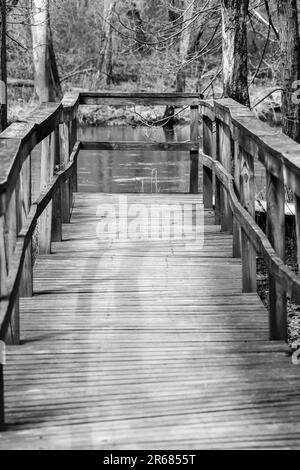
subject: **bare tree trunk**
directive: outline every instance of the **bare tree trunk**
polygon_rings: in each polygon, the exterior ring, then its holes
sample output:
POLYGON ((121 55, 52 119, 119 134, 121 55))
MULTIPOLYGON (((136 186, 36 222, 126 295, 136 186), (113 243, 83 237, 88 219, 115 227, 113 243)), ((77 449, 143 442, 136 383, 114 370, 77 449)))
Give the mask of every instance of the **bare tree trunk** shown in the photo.
POLYGON ((293 98, 293 84, 300 79, 300 43, 298 25, 297 0, 278 0, 277 5, 279 24, 279 29, 281 52, 281 77, 283 90, 282 97, 283 132, 290 137, 300 143, 300 107, 298 102, 293 98))
POLYGON ((103 57, 101 63, 100 71, 104 73, 106 77, 106 82, 108 85, 112 83, 113 65, 112 66, 113 56, 113 43, 112 38, 113 34, 112 21, 113 14, 116 4, 116 0, 104 0, 104 17, 103 26, 104 36, 103 57))
POLYGON ((194 13, 194 9, 189 0, 184 0, 184 12, 182 20, 182 29, 180 39, 179 53, 181 65, 179 71, 177 72, 176 83, 176 92, 185 92, 186 86, 186 74, 185 61, 187 60, 190 43, 191 31, 192 27, 190 26, 189 22, 192 18, 194 13))
POLYGON ((0 25, 0 33, 1 37, 0 42, 0 57, 1 55, 0 64, 0 80, 1 78, 0 87, 0 132, 4 130, 7 126, 7 68, 6 45, 6 0, 1 0, 0 6, 1 10, 0 25))
POLYGON ((32 24, 31 28, 32 32, 34 70, 35 92, 40 102, 45 102, 59 100, 62 94, 57 68, 52 40, 52 35, 50 27, 49 0, 32 0, 32 5, 33 9, 32 14, 32 24))
POLYGON ((248 76, 247 53, 247 16, 249 4, 249 0, 222 0, 222 23, 223 45, 223 70, 224 96, 232 98, 240 103, 249 107, 248 76))

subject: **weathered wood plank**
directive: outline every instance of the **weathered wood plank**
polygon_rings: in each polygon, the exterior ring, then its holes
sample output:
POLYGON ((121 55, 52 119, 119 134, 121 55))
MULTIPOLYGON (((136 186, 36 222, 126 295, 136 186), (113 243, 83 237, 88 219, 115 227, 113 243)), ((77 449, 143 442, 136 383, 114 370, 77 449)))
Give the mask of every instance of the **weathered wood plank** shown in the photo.
MULTIPOLYGON (((284 184, 278 179, 267 173, 267 233, 271 244, 280 258, 285 262, 285 212, 284 208, 285 200, 285 191, 284 184)), ((287 322, 286 295, 281 284, 275 280, 271 271, 269 274, 269 304, 270 326, 270 338, 273 340, 287 340, 287 322)))
MULTIPOLYGON (((254 174, 254 161, 253 157, 243 150, 240 149, 240 169, 239 173, 240 175, 240 200, 241 204, 254 220, 255 216, 255 197, 254 174)), ((242 229, 241 235, 242 243, 242 254, 243 276, 243 292, 256 292, 257 287, 256 284, 256 252, 255 248, 250 241, 247 233, 242 229)))
POLYGON ((91 92, 82 92, 80 95, 80 105, 98 105, 121 106, 134 106, 132 105, 159 106, 199 106, 199 94, 175 93, 113 93, 109 92, 105 93, 91 92))
MULTIPOLYGON (((35 297, 21 300, 22 326, 25 342, 21 350, 9 347, 5 377, 6 389, 7 431, 0 440, 0 448, 59 448, 74 448, 105 447, 130 448, 134 444, 158 448, 164 444, 172 448, 208 446, 224 447, 241 443, 251 448, 272 441, 284 449, 291 428, 295 437, 299 405, 297 391, 299 384, 298 369, 291 365, 285 345, 268 341, 268 316, 256 293, 241 294, 241 262, 231 258, 232 237, 216 231, 208 233, 203 249, 198 245, 190 251, 179 241, 166 239, 162 242, 145 241, 140 244, 124 240, 106 246, 105 251, 99 250, 101 235, 96 229, 95 209, 98 205, 118 202, 118 195, 79 194, 75 194, 75 205, 71 224, 65 226, 68 240, 54 244, 61 254, 40 257, 35 268, 35 297), (89 246, 77 253, 78 240, 89 246), (210 245, 212 250, 208 258, 202 256, 210 245), (220 258, 216 249, 217 243, 224 256, 220 258), (86 290, 80 294, 80 285, 86 290)), ((129 204, 139 202, 146 205, 168 203, 169 195, 140 195, 127 195, 129 204)), ((185 205, 190 199, 194 204, 199 197, 177 194, 173 199, 185 205)), ((216 166, 216 175, 230 186, 231 179, 216 166)), ((205 218, 210 224, 213 215, 206 210, 205 218)))
POLYGON ((199 148, 199 144, 198 141, 192 142, 141 142, 109 141, 105 142, 95 141, 82 141, 81 146, 82 150, 93 151, 95 150, 128 151, 191 151, 198 152, 199 148))

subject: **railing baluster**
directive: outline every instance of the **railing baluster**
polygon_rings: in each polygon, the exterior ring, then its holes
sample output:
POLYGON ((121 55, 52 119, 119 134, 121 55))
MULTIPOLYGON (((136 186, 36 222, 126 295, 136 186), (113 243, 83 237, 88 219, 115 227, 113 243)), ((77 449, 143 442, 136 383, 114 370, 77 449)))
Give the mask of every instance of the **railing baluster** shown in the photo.
MULTIPOLYGON (((271 244, 278 255, 284 261, 285 259, 285 190, 283 182, 267 171, 267 235, 271 244)), ((280 283, 274 279, 272 273, 269 273, 269 302, 270 340, 287 340, 287 322, 286 299, 286 295, 280 283)))
MULTIPOLYGON (((11 193, 8 199, 6 207, 4 230, 4 247, 6 252, 5 257, 7 265, 7 275, 9 275, 11 268, 13 256, 16 244, 18 226, 17 225, 18 216, 17 213, 17 191, 16 187, 11 193)), ((5 341, 8 344, 18 345, 20 342, 20 333, 19 310, 19 296, 18 294, 14 300, 14 306, 10 321, 10 326, 6 336, 5 341)), ((4 292, 6 295, 6 289, 4 285, 4 292)))
MULTIPOLYGON (((199 160, 199 150, 195 151, 191 151, 190 154, 190 193, 197 194, 198 192, 198 182, 199 160)), ((190 140, 198 142, 199 140, 199 106, 190 106, 190 116, 191 121, 190 126, 190 140)))
MULTIPOLYGON (((203 166, 203 197, 204 207, 208 209, 213 209, 213 172, 210 168, 203 166)), ((211 120, 207 117, 203 116, 203 153, 209 156, 213 156, 213 124, 211 120)))
MULTIPOLYGON (((255 220, 255 197, 254 174, 254 158, 245 151, 241 147, 239 152, 240 158, 240 201, 242 205, 255 220)), ((242 265, 243 277, 242 281, 243 285, 243 293, 256 292, 257 288, 256 281, 256 250, 252 245, 243 229, 242 228, 241 235, 242 259, 242 265)))
MULTIPOLYGON (((60 157, 61 167, 65 167, 69 161, 69 152, 70 146, 69 141, 69 127, 68 123, 64 123, 59 125, 60 141, 60 157)), ((61 188, 62 212, 62 219, 63 223, 70 223, 70 207, 72 207, 72 199, 70 191, 70 181, 65 181, 61 188)))
MULTIPOLYGON (((240 155, 239 140, 236 138, 234 141, 234 177, 235 187, 238 198, 240 198, 240 155)), ((233 258, 241 258, 241 229, 235 217, 233 217, 233 258)))
MULTIPOLYGON (((60 242, 62 239, 62 191, 60 186, 55 193, 53 197, 52 204, 52 229, 51 240, 54 242, 60 242)), ((53 154, 54 168, 56 173, 60 168, 60 157, 59 134, 59 130, 58 126, 52 134, 51 151, 53 154)))
MULTIPOLYGON (((218 134, 217 151, 218 159, 220 162, 230 174, 232 170, 232 145, 231 134, 229 128, 218 120, 218 134)), ((225 188, 220 187, 220 194, 221 202, 220 200, 221 212, 221 226, 223 231, 232 232, 232 213, 228 201, 228 197, 225 188)))
MULTIPOLYGON (((41 191, 45 189, 53 175, 54 162, 53 160, 54 156, 51 147, 52 135, 50 135, 42 141, 41 158, 41 176, 40 187, 41 191)), ((49 254, 51 251, 51 244, 52 222, 52 201, 50 201, 47 207, 43 213, 40 217, 39 244, 39 252, 42 254, 49 254)))
MULTIPOLYGON (((76 144, 77 140, 77 118, 75 117, 70 123, 70 154, 71 154, 75 144, 76 144)), ((77 192, 78 188, 77 167, 77 160, 74 165, 74 169, 73 174, 71 180, 72 189, 72 193, 77 192)))
POLYGON ((297 256, 298 270, 300 273, 300 197, 295 194, 294 195, 295 207, 295 211, 296 221, 295 219, 296 225, 296 231, 297 249, 297 256))
POLYGON ((5 412, 4 393, 4 380, 3 365, 1 361, 0 362, 0 432, 4 431, 5 429, 5 412))
MULTIPOLYGON (((31 182, 32 178, 31 161, 31 156, 30 153, 24 162, 20 175, 21 177, 20 193, 19 204, 21 212, 21 226, 22 228, 30 211, 31 205, 31 182)), ((32 260, 32 243, 31 240, 25 254, 21 281, 20 284, 20 297, 31 297, 33 293, 33 283, 32 260)))

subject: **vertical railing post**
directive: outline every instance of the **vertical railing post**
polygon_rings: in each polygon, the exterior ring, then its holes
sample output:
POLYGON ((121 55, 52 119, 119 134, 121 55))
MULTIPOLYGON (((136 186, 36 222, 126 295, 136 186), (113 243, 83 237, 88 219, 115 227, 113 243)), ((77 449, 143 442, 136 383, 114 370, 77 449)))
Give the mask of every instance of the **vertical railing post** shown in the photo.
MULTIPOLYGON (((203 196, 204 208, 209 209, 213 209, 213 172, 210 168, 203 166, 203 196)), ((203 115, 203 150, 204 154, 213 157, 213 123, 208 117, 203 115)))
MULTIPOLYGON (((30 210, 31 206, 32 180, 31 159, 31 155, 28 155, 27 159, 24 161, 23 166, 21 170, 20 177, 21 181, 20 182, 19 205, 21 213, 21 229, 25 222, 30 210)), ((30 240, 28 247, 25 254, 21 280, 20 283, 20 290, 19 288, 20 297, 31 297, 33 293, 33 278, 32 255, 32 241, 30 240)))
MULTIPOLYGON (((199 161, 199 149, 196 151, 191 151, 190 154, 190 193, 194 194, 198 194, 198 183, 199 161)), ((199 106, 194 105, 190 107, 190 140, 194 142, 199 142, 199 106)))
MULTIPOLYGON (((255 220, 255 196, 254 173, 254 158, 240 147, 240 172, 240 201, 242 205, 255 220)), ((247 293, 256 292, 257 288, 256 281, 257 276, 256 273, 256 250, 252 245, 243 229, 242 228, 241 235, 242 259, 242 272, 243 292, 247 293)))
MULTIPOLYGON (((65 168, 69 161, 70 138, 69 131, 69 123, 63 123, 59 125, 60 143, 60 162, 61 168, 65 168)), ((68 180, 62 184, 61 189, 62 213, 62 223, 70 223, 70 208, 72 205, 72 199, 71 194, 70 181, 68 180)))
MULTIPOLYGON (((217 145, 218 159, 224 168, 231 174, 232 168, 232 142, 230 130, 228 126, 223 124, 221 121, 218 121, 218 140, 217 145)), ((223 231, 232 232, 232 227, 233 223, 232 218, 232 212, 229 204, 228 197, 227 193, 225 188, 221 187, 220 190, 220 194, 221 202, 220 200, 221 212, 221 227, 223 231)))
MULTIPOLYGON (((77 118, 75 115, 75 117, 70 123, 71 128, 70 131, 70 154, 71 154, 75 145, 77 141, 77 118)), ((77 159, 74 163, 74 168, 71 181, 72 187, 72 193, 77 192, 78 188, 77 173, 77 159)))
MULTIPOLYGON (((6 203, 6 206, 4 222, 4 245, 6 265, 6 274, 2 294, 6 295, 6 279, 10 272, 12 265, 12 259, 17 240, 18 222, 19 217, 18 214, 17 198, 19 193, 19 182, 13 190, 8 189, 9 193, 6 203)), ((14 300, 14 305, 11 316, 9 328, 6 335, 5 342, 9 344, 19 345, 20 341, 20 332, 19 309, 19 293, 14 300)))
MULTIPOLYGON (((53 195, 52 204, 52 229, 51 240, 54 242, 60 242, 62 239, 62 209, 61 188, 61 184, 53 195)), ((51 151, 53 154, 54 168, 56 173, 60 168, 60 158, 59 135, 59 130, 58 126, 52 134, 51 151)))
MULTIPOLYGON (((235 190, 238 198, 240 201, 240 168, 241 170, 240 161, 240 154, 239 139, 235 135, 234 144, 234 176, 235 190)), ((233 258, 241 258, 241 229, 239 224, 233 215, 233 258)))
POLYGON ((0 341, 0 432, 5 430, 5 414, 4 393, 4 372, 3 368, 5 361, 5 345, 3 341, 0 341))
MULTIPOLYGON (((278 255, 284 261, 285 259, 285 190, 284 183, 278 178, 267 171, 267 235, 271 244, 278 255)), ((270 272, 269 277, 269 311, 270 333, 270 340, 287 340, 287 321, 286 294, 280 283, 279 283, 270 272)))
MULTIPOLYGON (((5 429, 5 414, 4 395, 4 381, 3 368, 3 364, 0 363, 0 432, 4 431, 5 429)), ((0 346, 1 348, 1 344, 0 346)))
MULTIPOLYGON (((41 175, 40 186, 41 192, 48 185, 53 175, 54 165, 54 155, 51 150, 53 139, 53 133, 52 133, 42 141, 41 147, 41 175)), ((47 207, 40 217, 39 247, 39 252, 42 254, 49 254, 51 251, 52 220, 52 201, 50 201, 47 207)))
POLYGON ((297 251, 297 259, 299 273, 300 271, 300 198, 298 195, 294 194, 295 212, 295 219, 296 231, 297 251))

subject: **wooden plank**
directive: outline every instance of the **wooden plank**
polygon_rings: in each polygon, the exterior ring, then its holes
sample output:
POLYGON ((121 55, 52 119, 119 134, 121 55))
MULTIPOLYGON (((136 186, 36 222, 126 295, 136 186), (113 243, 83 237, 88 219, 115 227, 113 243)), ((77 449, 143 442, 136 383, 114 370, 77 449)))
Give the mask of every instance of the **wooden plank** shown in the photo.
MULTIPOLYGON (((190 152, 190 194, 197 194, 199 190, 198 174, 199 172, 199 147, 196 151, 192 150, 190 152)), ((199 105, 195 106, 191 106, 190 111, 190 140, 195 142, 199 142, 199 105)))
POLYGON ((155 106, 199 106, 199 94, 177 93, 113 93, 109 92, 105 93, 91 92, 80 92, 80 105, 97 105, 120 106, 132 106, 136 105, 155 106))
MULTIPOLYGON (((271 175, 267 171, 267 232, 269 240, 279 257, 284 261, 285 259, 285 212, 284 208, 285 200, 285 191, 284 184, 278 179, 271 175)), ((276 281, 271 272, 269 275, 269 298, 270 332, 270 338, 273 340, 287 340, 287 321, 286 298, 286 294, 281 284, 276 281)))
POLYGON ((189 151, 193 151, 198 152, 199 146, 198 141, 192 142, 147 142, 109 141, 105 142, 95 141, 82 141, 81 146, 82 150, 91 151, 103 150, 120 151, 124 150, 125 151, 180 151, 184 152, 189 151))

